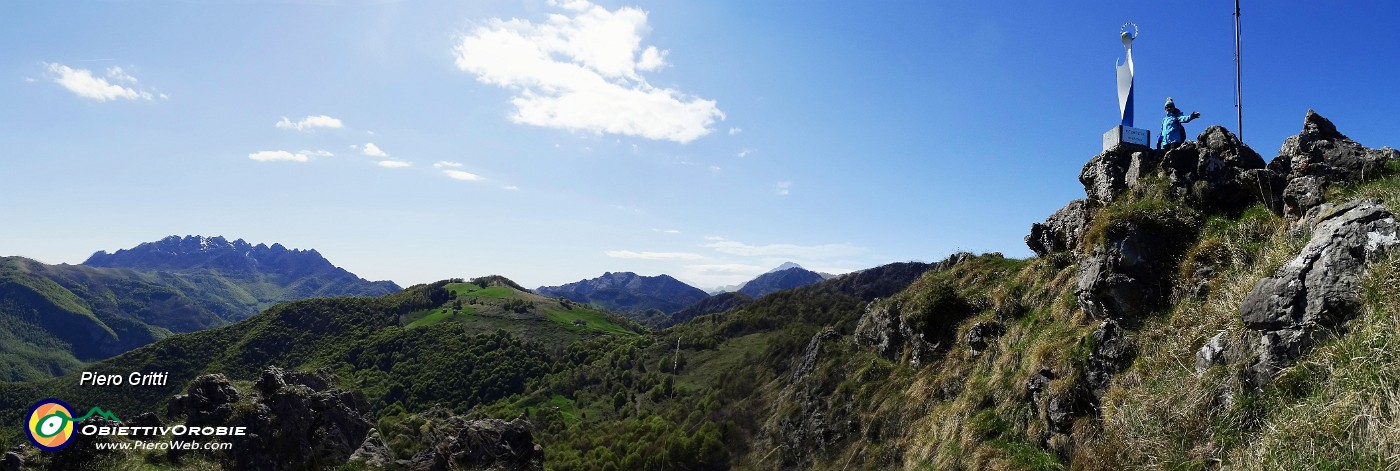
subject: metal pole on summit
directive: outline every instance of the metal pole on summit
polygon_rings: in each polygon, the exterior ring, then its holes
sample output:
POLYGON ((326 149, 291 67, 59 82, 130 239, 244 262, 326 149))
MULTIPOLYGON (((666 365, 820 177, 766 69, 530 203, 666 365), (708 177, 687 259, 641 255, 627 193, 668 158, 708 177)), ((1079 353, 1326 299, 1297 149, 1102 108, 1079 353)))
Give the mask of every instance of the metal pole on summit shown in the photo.
POLYGON ((1235 0, 1234 18, 1235 36, 1235 60, 1236 70, 1235 93, 1235 106, 1237 110, 1237 134, 1240 141, 1243 142, 1242 121, 1242 93, 1241 70, 1240 37, 1240 11, 1239 0, 1235 0))

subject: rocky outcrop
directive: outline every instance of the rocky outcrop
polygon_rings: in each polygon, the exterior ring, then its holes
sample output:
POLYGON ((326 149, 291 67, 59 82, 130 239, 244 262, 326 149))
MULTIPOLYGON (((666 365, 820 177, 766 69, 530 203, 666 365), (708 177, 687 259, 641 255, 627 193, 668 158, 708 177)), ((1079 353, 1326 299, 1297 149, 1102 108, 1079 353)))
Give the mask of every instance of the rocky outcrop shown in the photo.
POLYGON ((1081 260, 1075 294, 1082 311, 1097 319, 1112 319, 1131 324, 1147 313, 1166 305, 1171 289, 1171 276, 1177 264, 1177 258, 1192 235, 1190 228, 1153 221, 1126 221, 1109 232, 1104 243, 1095 247, 1090 254, 1081 260))
POLYGON ((428 445, 409 460, 400 460, 394 464, 397 468, 415 471, 464 470, 519 471, 542 471, 544 454, 541 447, 534 443, 530 423, 521 417, 508 422, 497 419, 469 420, 459 416, 452 416, 444 409, 434 409, 424 413, 429 425, 420 438, 428 445))
POLYGON ((349 459, 350 462, 362 462, 368 467, 377 469, 381 469, 386 467, 393 462, 392 452, 383 441, 379 434, 378 430, 372 430, 360 447, 353 453, 349 459))
POLYGON ((267 367, 256 385, 261 399, 250 411, 237 418, 234 423, 247 428, 251 434, 235 442, 234 462, 238 469, 311 469, 343 464, 364 441, 371 427, 366 415, 370 407, 361 394, 330 387, 331 379, 327 372, 317 375, 287 374, 275 367, 267 367))
POLYGON ((1278 156, 1268 164, 1268 168, 1277 174, 1288 177, 1287 186, 1283 192, 1284 214, 1292 219, 1297 219, 1324 202, 1324 191, 1330 185, 1340 183, 1354 183, 1377 177, 1383 173, 1388 162, 1400 158, 1400 152, 1390 148, 1372 149, 1362 146, 1339 132, 1333 123, 1310 109, 1305 118, 1304 128, 1300 134, 1288 138, 1281 147, 1278 156))
POLYGON ((1134 352, 1133 344, 1124 331, 1116 322, 1111 320, 1104 322, 1090 334, 1088 340, 1091 346, 1085 365, 1085 380, 1096 398, 1101 398, 1109 387, 1112 376, 1123 370, 1131 363, 1134 352))
POLYGON ((1167 183, 1180 198, 1190 206, 1209 214, 1237 214, 1257 202, 1271 202, 1277 199, 1273 195, 1283 189, 1268 187, 1276 181, 1257 171, 1265 169, 1265 163, 1258 153, 1242 143, 1236 136, 1220 126, 1211 126, 1203 131, 1194 142, 1187 142, 1163 153, 1160 164, 1167 183))
POLYGON ((1113 202, 1126 190, 1137 185, 1143 177, 1150 174, 1156 162, 1152 151, 1134 146, 1118 146, 1092 157, 1082 169, 1079 178, 1089 200, 1096 203, 1105 204, 1113 202))
POLYGON ((1004 329, 1002 325, 995 321, 979 322, 970 327, 964 338, 969 350, 969 356, 974 358, 982 353, 990 344, 994 339, 1004 333, 1004 329))
POLYGON ((1039 256, 1044 256, 1051 253, 1077 249, 1082 235, 1091 222, 1096 206, 1087 199, 1078 199, 1071 202, 1051 215, 1042 223, 1036 223, 1032 224, 1031 232, 1024 239, 1028 247, 1039 256))
MULTIPOLYGON (((173 419, 184 418, 186 426, 220 426, 245 427, 248 435, 227 437, 234 449, 222 458, 234 469, 256 470, 319 469, 342 465, 365 441, 371 426, 366 417, 369 407, 362 395, 332 387, 333 379, 326 371, 312 374, 286 372, 276 367, 267 367, 255 385, 256 394, 242 394, 221 374, 204 375, 196 379, 184 394, 171 398, 168 415, 173 419)), ((171 458, 178 462, 182 453, 172 450, 171 458)))
POLYGON ((187 389, 187 393, 173 396, 167 404, 167 418, 186 417, 185 424, 189 426, 214 426, 226 424, 233 413, 233 405, 240 400, 241 395, 223 374, 208 374, 196 378, 187 389))
POLYGON ((1374 200, 1357 200, 1336 206, 1324 205, 1315 210, 1304 223, 1312 227, 1312 238, 1299 254, 1270 276, 1258 282, 1241 304, 1241 316, 1246 327, 1259 333, 1256 363, 1250 367, 1249 375, 1255 385, 1261 385, 1331 331, 1358 314, 1361 308, 1361 278, 1367 266, 1400 243, 1395 216, 1374 200))
POLYGON ((972 314, 971 307, 951 293, 941 299, 919 306, 897 300, 870 304, 855 328, 854 343, 858 346, 872 348, 880 355, 895 361, 907 360, 913 366, 917 367, 931 360, 941 351, 950 347, 955 338, 955 331, 957 324, 972 314))
POLYGON ((827 328, 817 334, 810 340, 798 365, 793 374, 796 377, 804 376, 812 372, 821 354, 823 344, 839 337, 839 333, 833 328, 827 328))

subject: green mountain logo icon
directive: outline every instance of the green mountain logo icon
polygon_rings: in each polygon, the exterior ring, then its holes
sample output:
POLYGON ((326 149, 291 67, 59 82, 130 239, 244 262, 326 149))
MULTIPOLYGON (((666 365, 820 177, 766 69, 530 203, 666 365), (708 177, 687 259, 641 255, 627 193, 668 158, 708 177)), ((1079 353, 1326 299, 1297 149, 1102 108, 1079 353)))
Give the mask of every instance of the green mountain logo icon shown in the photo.
POLYGON ((123 421, 111 412, 103 410, 99 407, 92 407, 84 416, 72 420, 78 422, 79 422, 95 415, 112 421, 121 422, 123 421))

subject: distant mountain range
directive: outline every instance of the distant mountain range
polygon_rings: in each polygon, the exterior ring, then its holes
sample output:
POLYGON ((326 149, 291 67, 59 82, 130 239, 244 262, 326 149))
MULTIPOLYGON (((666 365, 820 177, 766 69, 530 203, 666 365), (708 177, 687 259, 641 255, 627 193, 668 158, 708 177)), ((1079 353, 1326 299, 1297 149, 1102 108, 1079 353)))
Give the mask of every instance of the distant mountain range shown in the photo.
POLYGON ((759 276, 740 287, 737 292, 756 298, 775 292, 799 287, 823 281, 827 278, 819 273, 808 270, 798 265, 789 262, 772 271, 759 276))
POLYGON ((700 315, 726 311, 768 294, 820 282, 833 276, 807 270, 796 263, 786 262, 778 267, 729 291, 707 293, 667 275, 643 276, 628 272, 609 272, 599 277, 558 286, 541 286, 534 291, 540 295, 563 298, 619 313, 643 325, 658 328, 677 324, 700 315))
MULTIPOLYGON (((808 272, 817 274, 823 280, 835 278, 838 275, 822 272, 811 271, 794 262, 787 261, 754 279, 740 284, 719 286, 707 292, 713 296, 723 293, 732 292, 739 292, 748 285, 768 275, 795 268, 808 272)), ((808 284, 805 283, 801 284, 793 284, 776 290, 768 291, 766 294, 783 289, 789 289, 808 284)), ((810 280, 810 276, 805 278, 810 280)))
POLYGON ((0 323, 7 327, 0 331, 0 382, 41 378, 73 372, 85 362, 113 356, 176 333, 199 331, 244 319, 277 303, 314 297, 374 296, 397 292, 402 288, 390 281, 369 282, 335 266, 314 250, 291 250, 279 245, 252 245, 242 240, 229 241, 221 237, 170 237, 113 253, 97 252, 82 265, 49 265, 22 257, 0 257, 0 323))
POLYGON ((644 325, 655 326, 669 319, 669 314, 707 298, 707 293, 667 275, 643 276, 630 272, 608 272, 599 277, 558 286, 541 286, 534 291, 540 295, 564 298, 576 302, 588 304, 622 314, 644 325))

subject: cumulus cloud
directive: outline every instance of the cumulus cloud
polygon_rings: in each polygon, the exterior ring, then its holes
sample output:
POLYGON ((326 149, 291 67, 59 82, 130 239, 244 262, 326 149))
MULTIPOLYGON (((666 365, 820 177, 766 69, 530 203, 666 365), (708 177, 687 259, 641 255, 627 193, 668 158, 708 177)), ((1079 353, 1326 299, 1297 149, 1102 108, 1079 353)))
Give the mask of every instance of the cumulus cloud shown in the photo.
POLYGON ((442 170, 441 173, 453 179, 467 181, 480 181, 485 178, 475 174, 460 170, 442 170))
POLYGON ((737 135, 743 132, 742 128, 736 127, 732 127, 728 129, 728 134, 731 136, 737 135))
POLYGON ((718 237, 709 237, 703 246, 725 254, 740 256, 759 257, 781 257, 814 260, 820 260, 855 256, 863 253, 864 249, 846 243, 836 244, 804 245, 784 244, 753 245, 718 237))
POLYGON ((293 129, 299 131, 304 131, 319 127, 328 128, 339 128, 343 127, 342 121, 336 118, 324 115, 308 116, 301 120, 294 122, 284 116, 276 124, 276 128, 289 129, 293 129))
POLYGON ((789 195, 792 185, 791 181, 784 181, 776 183, 776 193, 780 196, 785 196, 789 195))
POLYGON ((605 252, 606 255, 613 258, 628 259, 651 260, 692 260, 704 258, 700 254, 681 252, 639 252, 627 250, 615 250, 605 252))
POLYGON ((746 148, 736 154, 736 156, 742 158, 747 157, 747 156, 752 154, 754 152, 750 149, 746 148))
POLYGON ((389 168, 401 168, 413 166, 411 162, 395 160, 385 160, 378 162, 378 166, 389 168))
POLYGON ((373 143, 368 143, 363 146, 362 151, 365 155, 373 157, 384 158, 390 157, 389 154, 380 149, 378 146, 373 143))
POLYGON ((52 80, 59 85, 81 97, 103 101, 123 99, 149 101, 158 96, 163 99, 168 98, 165 94, 151 90, 141 90, 113 83, 113 81, 134 84, 138 81, 119 67, 109 68, 105 77, 94 76, 91 70, 70 67, 56 63, 47 63, 46 68, 52 80))
POLYGON ((562 3, 550 2, 563 10, 538 23, 520 19, 491 19, 464 36, 454 49, 457 67, 474 75, 479 82, 516 90, 511 102, 516 109, 510 118, 516 123, 570 130, 617 134, 687 143, 710 133, 713 123, 726 117, 713 100, 694 97, 677 90, 652 86, 641 73, 663 69, 669 51, 642 45, 642 37, 650 31, 645 11, 627 6, 612 11, 583 0, 562 3))
POLYGON ((301 162, 304 163, 316 158, 329 157, 334 156, 331 152, 320 150, 311 151, 305 150, 297 152, 292 152, 280 150, 269 150, 250 153, 248 156, 249 159, 262 162, 283 161, 301 162))
POLYGON ((453 168, 459 168, 463 166, 462 163, 446 161, 440 161, 433 164, 433 167, 438 169, 450 167, 453 168))

